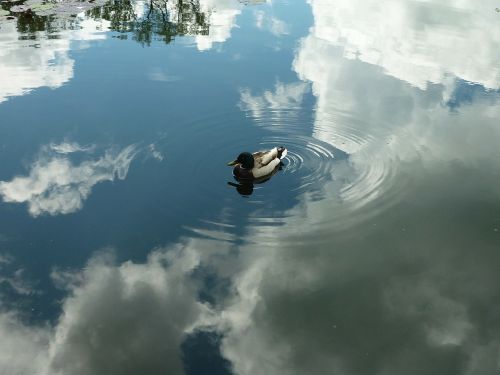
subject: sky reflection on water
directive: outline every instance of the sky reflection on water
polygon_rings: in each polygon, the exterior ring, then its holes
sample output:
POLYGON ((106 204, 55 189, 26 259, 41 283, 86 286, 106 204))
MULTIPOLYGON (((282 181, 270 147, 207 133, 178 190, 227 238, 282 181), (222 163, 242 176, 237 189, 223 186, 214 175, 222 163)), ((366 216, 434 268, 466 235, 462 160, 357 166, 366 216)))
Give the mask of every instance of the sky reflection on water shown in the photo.
MULTIPOLYGON (((71 26, 19 34, 19 21, 6 19, 0 21, 0 371, 11 374, 494 374, 500 370, 499 277, 500 254, 500 16, 495 12, 495 1, 311 1, 309 3, 238 3, 230 0, 201 0, 181 9, 164 2, 169 18, 147 19, 148 4, 120 2, 91 9, 70 22, 71 26), (244 199, 226 182, 233 180, 225 163, 247 147, 251 150, 285 144, 290 150, 283 170, 244 199)), ((53 25, 69 25, 55 15, 53 25)))

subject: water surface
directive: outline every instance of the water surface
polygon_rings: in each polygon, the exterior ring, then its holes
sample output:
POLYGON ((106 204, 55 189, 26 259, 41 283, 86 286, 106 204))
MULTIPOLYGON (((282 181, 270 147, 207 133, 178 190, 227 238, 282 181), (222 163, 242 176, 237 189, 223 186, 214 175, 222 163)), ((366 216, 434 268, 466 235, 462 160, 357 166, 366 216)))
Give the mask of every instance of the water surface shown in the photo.
POLYGON ((392 374, 489 375, 500 371, 500 146, 500 15, 496 1, 334 1, 282 2, 219 0, 180 1, 44 2, 30 0, 0 2, 0 315, 0 373, 11 374, 392 374), (230 184, 235 182, 226 163, 242 153, 282 145, 290 150, 282 168, 270 180, 243 192, 230 184))

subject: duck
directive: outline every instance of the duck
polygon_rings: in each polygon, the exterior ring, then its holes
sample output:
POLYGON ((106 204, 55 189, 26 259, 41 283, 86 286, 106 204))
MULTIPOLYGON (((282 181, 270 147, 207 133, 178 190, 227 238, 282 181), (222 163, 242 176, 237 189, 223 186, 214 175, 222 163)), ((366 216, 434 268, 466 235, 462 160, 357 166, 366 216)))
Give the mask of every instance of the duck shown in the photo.
POLYGON ((248 152, 243 152, 234 160, 226 164, 229 166, 234 166, 233 173, 234 177, 238 180, 249 181, 254 181, 262 179, 272 175, 280 164, 287 154, 287 149, 281 146, 265 151, 260 151, 252 153, 248 152))

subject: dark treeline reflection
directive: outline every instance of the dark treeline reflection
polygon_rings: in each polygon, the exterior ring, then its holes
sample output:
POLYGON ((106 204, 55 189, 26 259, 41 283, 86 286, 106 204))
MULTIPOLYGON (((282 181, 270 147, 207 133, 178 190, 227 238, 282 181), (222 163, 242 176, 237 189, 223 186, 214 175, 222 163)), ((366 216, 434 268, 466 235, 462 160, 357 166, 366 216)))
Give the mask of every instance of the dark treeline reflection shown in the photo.
POLYGON ((45 16, 38 15, 30 11, 25 12, 16 13, 16 21, 17 29, 22 35, 19 39, 36 39, 36 32, 45 32, 49 38, 58 39, 58 33, 63 30, 72 30, 78 28, 76 17, 59 17, 55 15, 45 16))
MULTIPOLYGON (((110 30, 122 33, 121 38, 128 39, 128 34, 132 34, 132 39, 144 45, 150 45, 153 40, 160 40, 170 44, 176 36, 195 35, 209 35, 209 12, 202 12, 199 0, 151 0, 143 3, 129 0, 116 0, 103 3, 97 0, 82 3, 87 9, 85 15, 96 20, 105 20, 110 22, 110 30), (144 9, 140 9, 143 5, 144 9)), ((29 9, 23 12, 14 13, 8 18, 15 17, 18 31, 22 34, 21 39, 37 39, 36 32, 45 32, 49 38, 58 38, 58 31, 78 28, 79 18, 69 10, 64 8, 61 14, 56 8, 51 15, 38 15, 35 10, 29 9)))
POLYGON ((123 33, 133 33, 133 39, 143 44, 148 45, 154 40, 161 40, 169 44, 176 36, 193 35, 209 35, 209 29, 208 15, 201 11, 199 1, 195 0, 190 1, 178 0, 151 0, 145 3, 145 10, 143 16, 138 16, 133 2, 129 0, 109 1, 106 5, 88 11, 87 15, 93 18, 107 20, 111 22, 110 26, 111 30, 123 33))
POLYGON ((49 17, 38 16, 30 12, 20 13, 17 19, 17 28, 19 32, 24 34, 28 33, 33 33, 41 31, 49 31, 53 28, 51 20, 49 17))

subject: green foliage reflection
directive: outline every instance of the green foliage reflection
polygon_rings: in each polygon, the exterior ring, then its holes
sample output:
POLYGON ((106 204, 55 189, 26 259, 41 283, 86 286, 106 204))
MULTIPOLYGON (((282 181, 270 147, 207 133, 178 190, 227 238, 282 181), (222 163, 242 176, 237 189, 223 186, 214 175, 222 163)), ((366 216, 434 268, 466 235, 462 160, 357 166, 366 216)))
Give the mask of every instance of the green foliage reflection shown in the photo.
POLYGON ((176 36, 195 35, 209 35, 209 15, 201 11, 199 1, 195 0, 188 1, 182 0, 176 0, 172 1, 164 0, 151 0, 144 5, 145 9, 143 15, 137 16, 133 1, 128 0, 117 0, 108 2, 106 5, 87 11, 87 15, 96 19, 103 19, 108 20, 111 24, 109 29, 122 33, 133 33, 133 39, 143 44, 148 45, 154 40, 161 40, 169 44, 176 36))

